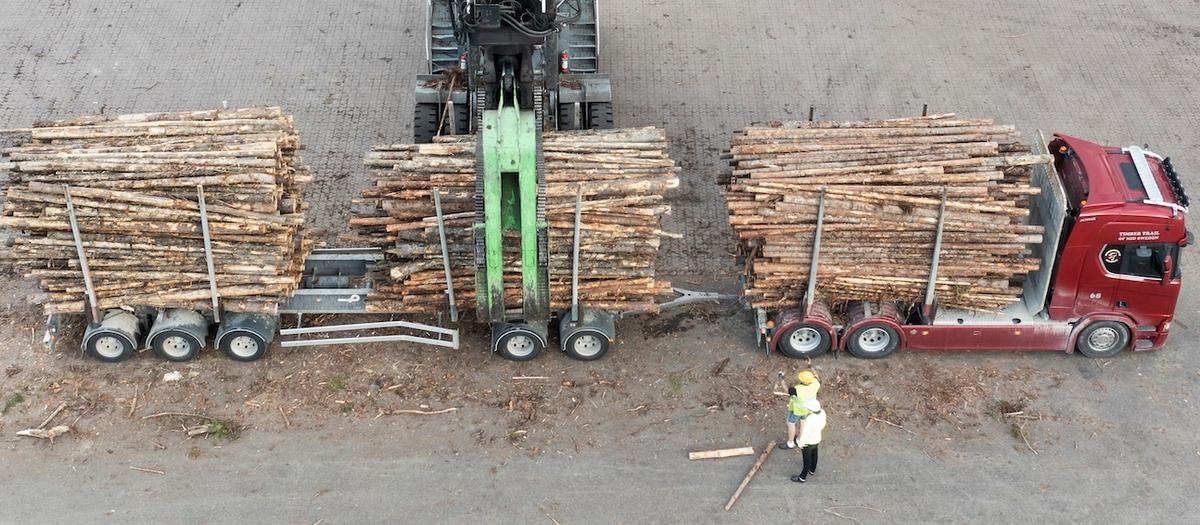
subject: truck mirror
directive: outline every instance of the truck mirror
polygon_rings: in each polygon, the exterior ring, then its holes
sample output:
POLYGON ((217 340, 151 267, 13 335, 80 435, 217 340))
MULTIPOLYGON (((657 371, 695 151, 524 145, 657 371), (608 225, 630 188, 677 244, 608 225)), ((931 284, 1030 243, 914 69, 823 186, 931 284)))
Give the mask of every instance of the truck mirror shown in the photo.
POLYGON ((1173 260, 1170 254, 1166 254, 1163 260, 1162 269, 1161 285, 1167 285, 1170 281, 1173 272, 1173 260))

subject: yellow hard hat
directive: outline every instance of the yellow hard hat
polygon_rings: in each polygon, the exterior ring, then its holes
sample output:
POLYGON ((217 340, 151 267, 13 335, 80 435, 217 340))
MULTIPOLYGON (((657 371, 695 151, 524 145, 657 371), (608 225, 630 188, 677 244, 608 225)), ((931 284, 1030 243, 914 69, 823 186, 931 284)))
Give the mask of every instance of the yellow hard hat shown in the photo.
POLYGON ((797 377, 800 383, 806 385, 812 384, 816 379, 816 378, 813 372, 809 370, 803 370, 798 373, 797 377))

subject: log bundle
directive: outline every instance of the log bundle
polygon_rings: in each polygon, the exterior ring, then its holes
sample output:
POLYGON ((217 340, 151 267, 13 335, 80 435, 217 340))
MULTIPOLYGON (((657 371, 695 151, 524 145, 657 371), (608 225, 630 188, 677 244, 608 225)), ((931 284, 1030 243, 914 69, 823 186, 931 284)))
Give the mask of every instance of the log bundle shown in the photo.
POLYGON ((20 143, 3 151, 10 180, 0 226, 15 232, 11 245, 3 250, 3 258, 38 279, 44 292, 36 297, 48 313, 78 313, 88 307, 81 263, 69 218, 66 195, 69 191, 98 309, 144 306, 179 308, 212 309, 212 292, 200 209, 202 191, 210 236, 214 278, 222 310, 270 313, 296 289, 311 242, 304 239, 302 189, 312 176, 296 154, 300 146, 292 118, 276 107, 87 117, 35 124, 20 143))
MULTIPOLYGON (((571 299, 571 267, 577 193, 582 196, 579 283, 580 303, 593 308, 626 311, 654 311, 656 298, 672 293, 670 283, 656 278, 655 263, 662 238, 675 236, 662 230, 661 218, 670 211, 663 194, 679 185, 678 168, 668 156, 665 131, 654 128, 550 132, 543 134, 546 187, 551 308, 568 309, 571 299)), ((376 146, 365 158, 375 184, 362 193, 372 205, 371 213, 350 219, 361 240, 386 248, 387 261, 374 277, 375 289, 366 302, 369 312, 429 313, 442 311, 448 302, 433 192, 437 188, 442 207, 457 308, 466 312, 475 308, 475 243, 472 225, 475 218, 476 150, 475 136, 440 137, 433 144, 376 146)), ((510 309, 521 305, 519 239, 515 231, 504 232, 505 303, 510 309)))
POLYGON ((732 170, 723 177, 730 224, 738 235, 746 259, 744 296, 756 307, 782 308, 799 304, 806 292, 820 199, 824 193, 825 210, 817 276, 817 298, 836 304, 857 300, 922 301, 929 277, 939 212, 945 194, 944 230, 936 288, 937 301, 944 306, 981 310, 997 310, 1018 300, 1024 276, 1041 262, 1030 254, 1029 244, 1041 242, 1043 227, 1029 224, 1029 199, 1039 194, 1030 181, 1033 166, 1051 162, 1049 155, 1033 155, 1011 126, 997 125, 990 119, 965 119, 946 114, 923 117, 854 122, 800 122, 747 128, 733 135, 730 153, 732 170))

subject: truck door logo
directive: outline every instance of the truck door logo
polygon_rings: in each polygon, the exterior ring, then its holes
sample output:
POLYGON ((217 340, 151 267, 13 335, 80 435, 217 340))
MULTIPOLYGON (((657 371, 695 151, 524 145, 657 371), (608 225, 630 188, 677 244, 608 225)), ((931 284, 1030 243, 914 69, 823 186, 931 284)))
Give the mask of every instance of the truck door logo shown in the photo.
POLYGON ((1116 248, 1110 248, 1104 252, 1103 256, 1103 260, 1108 264, 1115 264, 1119 262, 1121 258, 1122 254, 1121 250, 1116 248))

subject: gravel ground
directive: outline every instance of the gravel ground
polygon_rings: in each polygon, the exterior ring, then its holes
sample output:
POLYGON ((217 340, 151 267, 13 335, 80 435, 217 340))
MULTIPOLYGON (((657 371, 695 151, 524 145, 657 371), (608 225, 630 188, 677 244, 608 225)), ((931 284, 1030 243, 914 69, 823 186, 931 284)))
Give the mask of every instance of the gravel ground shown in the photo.
MULTIPOLYGON (((777 452, 731 513, 720 510, 754 458, 687 463, 687 450, 765 443, 782 437, 782 403, 768 392, 775 371, 804 365, 755 352, 748 314, 731 307, 706 307, 622 322, 620 347, 599 363, 581 364, 552 353, 519 365, 486 355, 480 332, 469 332, 462 351, 374 345, 332 351, 279 351, 263 362, 243 366, 211 354, 182 367, 144 357, 103 367, 69 351, 51 354, 38 344, 39 313, 22 301, 33 283, 13 277, 0 283, 0 404, 0 461, 7 473, 0 489, 0 523, 50 522, 355 523, 388 521, 616 523, 790 520, 817 523, 1099 521, 1185 523, 1200 511, 1192 490, 1200 456, 1200 419, 1191 400, 1200 385, 1195 359, 1200 304, 1185 284, 1171 343, 1161 352, 1094 361, 1061 354, 907 354, 876 363, 827 356, 815 361, 831 412, 819 477, 802 487, 787 481, 799 458, 777 452), (61 402, 67 405, 56 421, 75 430, 52 444, 13 436, 45 419, 61 402), (199 413, 235 431, 223 437, 184 436, 203 420, 189 416, 144 417, 162 412, 199 413), (1033 419, 1006 419, 995 412, 1018 406, 1033 419), (431 416, 403 415, 395 410, 459 410, 431 416)), ((665 125, 685 173, 669 228, 686 236, 663 249, 659 268, 700 289, 732 286, 731 239, 715 180, 728 134, 749 122, 806 117, 851 119, 949 111, 1116 144, 1144 143, 1174 157, 1188 187, 1200 187, 1197 170, 1200 49, 1200 4, 1193 2, 870 2, 834 6, 754 0, 732 3, 605 1, 602 10, 602 68, 613 75, 618 126, 665 125)), ((419 2, 223 1, 157 4, 110 0, 26 2, 0 0, 0 128, 82 114, 277 104, 294 113, 318 180, 309 191, 314 227, 339 232, 365 175, 360 158, 370 144, 409 138, 412 77, 423 68, 423 5, 419 2)), ((1185 254, 1184 274, 1197 267, 1185 254)))

